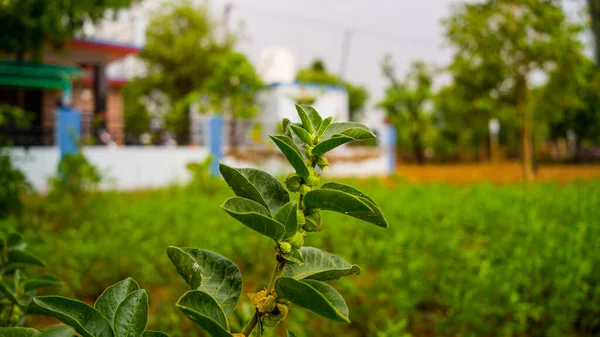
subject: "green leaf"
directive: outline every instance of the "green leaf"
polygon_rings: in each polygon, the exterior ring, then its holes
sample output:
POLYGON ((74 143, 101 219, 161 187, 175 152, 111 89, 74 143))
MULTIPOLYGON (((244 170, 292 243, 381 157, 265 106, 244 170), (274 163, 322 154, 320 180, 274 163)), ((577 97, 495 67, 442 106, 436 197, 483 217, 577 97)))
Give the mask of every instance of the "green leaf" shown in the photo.
POLYGON ((353 127, 355 128, 349 128, 340 133, 344 135, 351 137, 358 140, 361 139, 367 139, 376 138, 375 134, 373 134, 370 130, 358 127, 353 127))
POLYGON ((171 246, 167 248, 167 253, 178 272, 189 286, 194 290, 202 290, 211 295, 224 311, 227 318, 233 312, 241 294, 242 286, 242 278, 241 273, 238 267, 234 262, 223 256, 212 251, 193 248, 183 248, 171 246))
POLYGON ((229 329, 227 321, 224 312, 211 295, 199 290, 193 290, 186 292, 175 305, 191 320, 207 331, 212 337, 232 337, 228 331, 229 329))
POLYGON ((8 259, 9 263, 16 264, 24 264, 41 266, 45 266, 45 263, 38 257, 30 253, 21 250, 13 249, 8 252, 8 259))
POLYGON ((349 318, 347 305, 340 294, 332 287, 324 283, 314 280, 305 280, 301 281, 288 277, 279 277, 275 283, 275 289, 277 294, 283 298, 288 300, 293 303, 312 311, 322 316, 333 320, 345 322, 350 322, 349 318))
POLYGON ((297 337, 295 334, 290 331, 286 329, 286 336, 289 337, 297 337))
POLYGON ((290 129, 289 129, 291 122, 288 118, 283 118, 282 123, 282 129, 284 134, 291 138, 292 136, 290 129))
POLYGON ((220 171, 227 183, 237 196, 249 199, 257 202, 269 209, 273 215, 277 210, 290 201, 289 193, 285 189, 281 183, 275 178, 267 173, 260 170, 248 168, 238 169, 220 163, 220 171))
POLYGON ((50 275, 41 275, 31 279, 24 282, 24 291, 27 292, 40 288, 50 286, 58 285, 63 283, 61 280, 54 276, 50 275))
POLYGON ((98 311, 85 303, 79 301, 57 296, 42 296, 34 298, 34 302, 42 309, 46 315, 55 317, 62 322, 72 327, 83 337, 114 337, 111 325, 107 318, 98 311))
POLYGON ((384 215, 379 207, 372 198, 369 197, 360 191, 350 186, 333 182, 329 182, 331 183, 326 183, 321 186, 321 189, 325 189, 341 191, 355 196, 368 205, 373 211, 373 213, 353 213, 347 214, 351 216, 367 222, 372 223, 380 227, 384 228, 388 228, 389 225, 384 215))
POLYGON ((309 171, 300 152, 298 148, 290 137, 283 135, 270 135, 270 137, 275 143, 295 170, 298 175, 305 178, 309 176, 309 171))
MULTIPOLYGON (((297 249, 292 247, 292 249, 290 253, 282 253, 282 257, 286 260, 294 263, 294 265, 299 264, 303 264, 304 262, 303 256, 300 250, 297 249)), ((289 265, 291 264, 285 264, 287 265, 285 266, 289 265)))
POLYGON ((23 242, 23 237, 21 234, 14 232, 7 235, 6 241, 7 247, 11 248, 16 246, 23 242))
POLYGON ((115 313, 113 324, 115 337, 139 337, 144 331, 146 327, 148 319, 148 297, 146 291, 142 289, 131 292, 119 305, 115 313))
POLYGON ((297 201, 291 201, 279 209, 273 218, 275 220, 281 224, 285 227, 285 231, 284 239, 292 237, 296 232, 298 227, 297 220, 297 201))
POLYGON ((144 331, 144 334, 143 332, 142 337, 169 337, 168 335, 162 332, 158 331, 146 330, 148 331, 144 331))
POLYGON ((286 264, 284 268, 285 275, 298 280, 305 279, 312 279, 322 281, 327 281, 336 280, 343 276, 354 275, 360 274, 361 270, 359 266, 351 264, 342 258, 335 255, 313 247, 301 247, 300 249, 305 263, 301 266, 292 264, 286 264))
POLYGON ((14 286, 18 293, 22 293, 23 289, 23 284, 27 279, 26 275, 19 269, 16 269, 13 276, 14 286))
POLYGON ((7 337, 39 337, 40 333, 38 330, 32 328, 16 327, 0 327, 0 336, 7 337))
POLYGON ((6 246, 6 243, 3 238, 0 238, 0 254, 2 254, 3 253, 6 246))
POLYGON ((318 129, 317 133, 317 137, 322 137, 322 136, 331 123, 332 121, 332 117, 328 117, 324 120, 323 120, 318 129))
POLYGON ((303 126, 306 131, 310 134, 314 134, 315 130, 315 128, 312 123, 307 113, 308 112, 304 110, 303 106, 297 105, 295 105, 297 111, 303 126))
POLYGON ((320 209, 339 212, 345 214, 369 214, 373 213, 372 209, 363 201, 359 198, 348 193, 336 190, 328 189, 319 189, 310 191, 305 195, 304 204, 307 209, 315 208, 320 209))
POLYGON ((351 131, 352 133, 356 133, 357 136, 368 137, 366 138, 360 138, 352 137, 358 139, 362 139, 373 138, 374 136, 368 127, 360 123, 352 122, 341 122, 337 123, 331 123, 327 129, 326 129, 321 138, 324 140, 332 137, 337 134, 344 134, 344 132, 350 129, 360 128, 365 130, 370 133, 365 133, 359 134, 355 131, 351 131))
MULTIPOLYGON (((311 133, 319 129, 322 122, 322 118, 318 112, 312 107, 307 105, 299 105, 300 108, 305 112, 309 119, 314 130, 311 133)), ((298 110, 298 105, 297 108, 298 110)))
POLYGON ((139 289, 139 285, 131 278, 127 278, 105 289, 103 293, 98 297, 94 305, 94 308, 104 315, 112 325, 117 309, 124 299, 131 293, 139 289))
POLYGON ((295 134, 305 143, 308 144, 312 144, 312 142, 311 135, 303 128, 293 125, 290 126, 290 127, 295 134))
POLYGON ((41 331, 41 335, 38 336, 40 337, 73 337, 75 334, 75 332, 71 327, 67 326, 54 326, 49 328, 48 328, 41 331))
POLYGON ((313 148, 312 153, 315 156, 321 156, 337 147, 338 147, 355 139, 354 138, 342 135, 334 135, 333 137, 322 141, 313 148))
POLYGON ((14 304, 19 305, 19 302, 16 291, 10 286, 4 283, 0 282, 0 294, 4 294, 4 296, 14 304))
POLYGON ((239 197, 233 197, 226 200, 224 204, 220 206, 231 216, 243 224, 259 233, 276 240, 283 238, 285 231, 285 227, 281 224, 271 218, 268 210, 258 203, 251 200, 239 197))

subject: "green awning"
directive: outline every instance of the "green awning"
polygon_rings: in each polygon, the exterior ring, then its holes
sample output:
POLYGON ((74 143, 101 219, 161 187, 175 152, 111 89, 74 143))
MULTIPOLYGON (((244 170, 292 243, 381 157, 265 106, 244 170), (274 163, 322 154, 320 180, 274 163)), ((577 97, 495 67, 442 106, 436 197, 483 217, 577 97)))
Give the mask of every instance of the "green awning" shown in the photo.
POLYGON ((2 61, 0 64, 0 86, 46 89, 62 89, 69 85, 71 77, 77 76, 82 74, 81 69, 77 67, 61 66, 47 64, 27 62, 7 61, 2 61))

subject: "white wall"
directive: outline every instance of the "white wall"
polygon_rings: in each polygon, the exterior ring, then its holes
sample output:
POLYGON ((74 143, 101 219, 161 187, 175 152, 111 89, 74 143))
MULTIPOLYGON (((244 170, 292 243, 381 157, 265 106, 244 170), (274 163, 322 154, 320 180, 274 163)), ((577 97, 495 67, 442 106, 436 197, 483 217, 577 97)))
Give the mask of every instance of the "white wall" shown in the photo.
MULTIPOLYGON (((105 189, 132 190, 160 187, 175 183, 186 183, 190 177, 185 165, 191 162, 201 162, 209 155, 207 148, 203 147, 186 148, 182 147, 84 147, 83 151, 87 158, 92 164, 96 165, 106 179, 101 187, 105 189)), ((381 148, 361 148, 345 146, 335 150, 329 156, 332 165, 323 175, 348 176, 362 176, 385 175, 389 173, 389 151, 381 148)), ((21 169, 37 191, 44 192, 48 190, 48 178, 56 173, 59 160, 59 151, 57 147, 32 147, 27 150, 20 148, 11 149, 11 154, 15 160, 15 165, 21 169)), ((231 157, 224 158, 224 162, 234 167, 252 167, 264 170, 273 175, 280 176, 294 171, 283 157, 270 156, 262 158, 255 162, 247 162, 231 157)))
MULTIPOLYGON (((107 179, 103 186, 105 188, 116 188, 122 190, 132 190, 164 186, 169 184, 186 182, 189 178, 186 165, 191 162, 201 162, 208 156, 208 149, 200 147, 190 148, 177 147, 120 147, 116 148, 100 147, 86 147, 82 150, 90 162, 98 167, 107 179)), ((24 173, 36 189, 43 192, 48 190, 48 178, 56 173, 59 160, 59 151, 57 147, 33 147, 26 150, 17 147, 11 151, 16 164, 24 173)))

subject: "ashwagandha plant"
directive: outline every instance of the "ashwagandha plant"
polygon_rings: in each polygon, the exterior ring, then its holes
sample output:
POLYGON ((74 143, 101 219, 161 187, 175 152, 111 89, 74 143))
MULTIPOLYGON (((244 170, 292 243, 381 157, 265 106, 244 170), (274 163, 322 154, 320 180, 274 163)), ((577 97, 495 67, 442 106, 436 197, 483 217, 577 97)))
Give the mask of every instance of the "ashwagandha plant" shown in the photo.
POLYGON ((30 307, 38 289, 45 287, 57 285, 63 282, 54 276, 46 274, 35 275, 35 268, 45 267, 45 263, 38 257, 29 251, 27 244, 19 233, 10 233, 4 238, 0 238, 0 327, 7 327, 16 326, 24 324, 27 312, 30 307), (30 274, 28 278, 25 271, 30 274))
MULTIPOLYGON (((234 311, 242 290, 242 278, 239 268, 229 259, 211 251, 193 248, 168 247, 167 253, 179 273, 192 289, 181 296, 176 305, 190 319, 214 337, 249 336, 257 327, 257 334, 261 336, 265 328, 273 327, 286 318, 291 304, 295 304, 322 316, 339 322, 350 322, 348 308, 342 296, 328 283, 341 277, 360 273, 360 268, 335 255, 313 247, 304 247, 304 239, 307 234, 323 231, 321 211, 335 211, 386 228, 388 223, 375 201, 354 188, 340 183, 330 182, 321 185, 319 168, 324 171, 329 165, 324 155, 336 147, 354 140, 375 138, 374 134, 364 125, 352 122, 332 123, 332 117, 324 119, 311 106, 295 105, 302 123, 291 123, 288 119, 283 120, 284 134, 270 136, 295 171, 286 177, 285 186, 266 172, 249 168, 237 169, 220 163, 220 172, 236 196, 225 201, 222 207, 231 217, 257 232, 270 238, 275 242, 276 267, 267 288, 248 294, 256 310, 241 333, 230 333, 227 317, 234 311), (298 200, 291 200, 290 193, 298 193, 298 200)), ((288 331, 288 336, 295 336, 288 331)))
MULTIPOLYGON (((162 332, 146 330, 149 310, 147 293, 130 277, 107 288, 98 298, 93 307, 83 302, 59 296, 40 296, 33 298, 36 305, 33 309, 33 313, 55 317, 65 324, 71 327, 82 337, 168 337, 162 332)), ((31 337, 17 334, 17 329, 13 337, 31 337)), ((73 337, 73 333, 64 337, 73 337)), ((8 335, 4 337, 12 337, 8 335)))

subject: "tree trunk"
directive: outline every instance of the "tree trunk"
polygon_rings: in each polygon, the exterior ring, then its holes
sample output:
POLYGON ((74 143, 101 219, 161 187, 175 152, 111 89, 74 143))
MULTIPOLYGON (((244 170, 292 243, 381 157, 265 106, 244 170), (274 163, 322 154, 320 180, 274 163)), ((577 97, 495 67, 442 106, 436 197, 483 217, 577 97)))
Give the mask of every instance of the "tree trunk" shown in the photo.
POLYGON ((534 179, 533 162, 532 130, 532 117, 527 108, 527 79, 522 75, 518 75, 517 79, 516 88, 517 99, 516 106, 517 113, 522 119, 522 125, 521 129, 522 133, 522 166, 525 179, 529 181, 534 179))
POLYGON ((590 16, 592 32, 594 36, 595 54, 596 62, 600 65, 600 0, 587 0, 588 8, 590 16))
POLYGON ((425 160, 424 155, 423 146, 419 132, 417 131, 418 132, 414 132, 412 137, 413 139, 413 149, 415 158, 418 164, 420 165, 424 164, 425 160))

